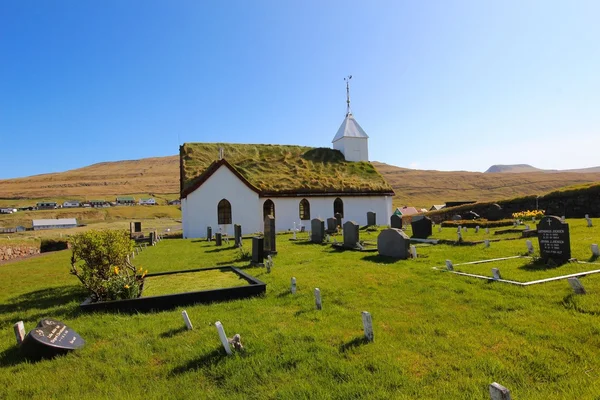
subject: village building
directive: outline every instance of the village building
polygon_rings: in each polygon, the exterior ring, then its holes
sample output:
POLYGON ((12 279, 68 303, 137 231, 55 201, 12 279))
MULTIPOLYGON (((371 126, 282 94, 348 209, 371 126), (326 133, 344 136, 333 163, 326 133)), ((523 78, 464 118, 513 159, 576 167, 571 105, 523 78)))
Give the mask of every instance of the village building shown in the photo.
POLYGON ((108 201, 104 200, 90 200, 89 203, 90 206, 96 208, 106 207, 110 207, 110 203, 108 201))
POLYGON ((70 200, 63 202, 62 208, 73 208, 80 207, 80 202, 76 200, 70 200))
POLYGON ((42 202, 38 202, 36 205, 37 209, 40 210, 50 209, 54 209, 58 208, 58 206, 56 202, 44 201, 42 202))
POLYGON ((367 211, 375 212, 379 221, 390 221, 394 191, 368 160, 368 137, 347 107, 348 111, 332 142, 333 148, 316 148, 287 145, 205 143, 186 143, 180 147, 180 189, 184 238, 204 237, 208 228, 232 235, 234 223, 241 225, 243 235, 263 231, 265 217, 270 214, 275 217, 276 232, 303 227, 310 231, 310 220, 316 218, 327 219, 339 213, 345 221, 354 221, 360 225, 367 225, 367 211))
POLYGON ((116 204, 119 205, 135 205, 136 202, 134 197, 132 196, 120 196, 116 198, 116 204))
POLYGON ((63 218, 61 219, 44 219, 32 220, 33 230, 58 229, 71 228, 77 227, 77 222, 75 218, 63 218))
POLYGON ((431 211, 435 211, 440 210, 444 208, 445 208, 445 204, 441 204, 443 205, 434 205, 428 210, 431 211))
POLYGON ((156 200, 153 198, 140 198, 139 201, 139 205, 156 205, 156 200))

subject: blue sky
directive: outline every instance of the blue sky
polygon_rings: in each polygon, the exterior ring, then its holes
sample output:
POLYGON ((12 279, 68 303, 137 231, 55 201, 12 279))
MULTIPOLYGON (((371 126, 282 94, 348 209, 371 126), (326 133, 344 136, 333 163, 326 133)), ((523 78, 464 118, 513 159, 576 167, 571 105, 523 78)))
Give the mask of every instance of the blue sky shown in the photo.
POLYGON ((529 163, 540 168, 580 168, 600 165, 600 23, 600 2, 516 1, 371 1, 249 1, 209 2, 187 1, 4 1, 0 5, 0 179, 73 169, 99 162, 178 154, 178 145, 184 142, 216 142, 294 144, 328 147, 345 115, 345 75, 352 74, 351 96, 353 115, 370 136, 370 159, 408 168, 483 171, 493 164, 529 163))

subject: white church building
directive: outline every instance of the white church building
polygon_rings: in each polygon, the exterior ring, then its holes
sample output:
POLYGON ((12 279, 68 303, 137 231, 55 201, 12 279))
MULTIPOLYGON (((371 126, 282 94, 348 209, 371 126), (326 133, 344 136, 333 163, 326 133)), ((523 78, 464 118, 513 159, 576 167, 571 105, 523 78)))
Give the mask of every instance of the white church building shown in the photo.
POLYGON ((184 238, 206 237, 207 227, 233 236, 233 224, 240 224, 244 235, 264 231, 264 217, 272 214, 275 218, 276 231, 285 231, 304 226, 306 230, 310 230, 310 220, 316 218, 327 219, 340 212, 344 221, 352 220, 362 226, 367 224, 367 211, 376 212, 377 225, 388 225, 392 212, 392 199, 394 195, 392 188, 368 161, 368 136, 349 111, 333 139, 333 149, 296 146, 211 143, 186 143, 180 147, 181 201, 184 238))

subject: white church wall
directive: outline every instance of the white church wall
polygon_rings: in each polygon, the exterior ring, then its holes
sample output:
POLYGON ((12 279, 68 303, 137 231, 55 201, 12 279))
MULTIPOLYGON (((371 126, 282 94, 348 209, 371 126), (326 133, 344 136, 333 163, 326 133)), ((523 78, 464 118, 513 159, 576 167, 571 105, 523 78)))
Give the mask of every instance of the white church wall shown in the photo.
POLYGON ((343 153, 345 157, 346 161, 368 161, 368 138, 361 138, 345 137, 339 141, 344 141, 343 146, 344 150, 343 153))
POLYGON ((258 194, 250 189, 226 167, 222 166, 197 189, 182 200, 183 234, 185 238, 192 238, 205 237, 207 227, 211 225, 214 235, 222 226, 222 231, 231 236, 233 235, 233 224, 240 224, 242 228, 242 234, 248 234, 263 230, 262 223, 262 202, 259 202, 258 194), (222 199, 227 199, 231 203, 232 219, 232 224, 218 226, 217 206, 222 199))
MULTIPOLYGON (((285 231, 293 228, 294 222, 298 228, 302 224, 310 231, 310 220, 301 221, 299 215, 299 203, 304 198, 308 199, 310 206, 310 219, 319 218, 324 220, 334 216, 333 202, 337 197, 310 197, 260 198, 260 212, 262 218, 262 209, 263 203, 270 198, 275 203, 275 222, 277 231, 285 231)), ((343 201, 344 207, 344 221, 352 220, 361 225, 366 225, 367 221, 366 213, 371 210, 377 214, 377 221, 378 225, 389 225, 392 212, 392 196, 337 196, 343 201)))

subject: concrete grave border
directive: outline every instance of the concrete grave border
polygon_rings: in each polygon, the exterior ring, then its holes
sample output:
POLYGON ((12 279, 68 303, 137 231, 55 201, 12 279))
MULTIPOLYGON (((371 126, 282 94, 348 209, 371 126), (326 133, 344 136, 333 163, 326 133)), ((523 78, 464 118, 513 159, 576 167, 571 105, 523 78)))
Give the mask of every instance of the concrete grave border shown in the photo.
POLYGON ((142 312, 166 310, 181 306, 189 305, 197 303, 206 304, 214 302, 242 299, 263 295, 266 291, 266 284, 256 278, 233 266, 222 266, 216 267, 186 270, 182 270, 148 274, 145 278, 184 273, 193 273, 213 270, 230 271, 238 275, 249 283, 247 286, 243 286, 188 292, 146 297, 141 297, 133 299, 117 300, 92 303, 89 298, 79 305, 81 310, 86 312, 99 311, 135 311, 142 312))
MULTIPOLYGON (((560 280, 576 277, 580 277, 593 274, 600 273, 600 269, 596 270, 584 271, 572 274, 525 282, 514 281, 503 279, 496 279, 492 277, 456 271, 450 271, 444 266, 442 267, 432 267, 432 269, 439 271, 452 273, 458 275, 471 277, 490 281, 507 283, 520 286, 527 286, 560 280)), ((533 259, 533 257, 525 256, 510 256, 512 257, 507 257, 475 261, 463 263, 453 264, 454 267, 464 265, 481 264, 486 263, 520 258, 533 259)), ((595 263, 580 261, 572 261, 581 264, 585 264, 600 265, 600 263, 595 263)))

